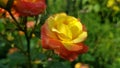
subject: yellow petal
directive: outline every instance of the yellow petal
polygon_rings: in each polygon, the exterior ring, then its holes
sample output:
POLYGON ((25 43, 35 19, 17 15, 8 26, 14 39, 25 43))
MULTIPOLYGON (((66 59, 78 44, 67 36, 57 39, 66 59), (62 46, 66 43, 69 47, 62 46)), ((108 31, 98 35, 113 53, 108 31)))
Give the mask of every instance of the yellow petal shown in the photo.
POLYGON ((62 13, 54 15, 55 20, 58 20, 56 21, 64 19, 64 17, 68 16, 64 13, 62 13))
POLYGON ((76 63, 74 68, 81 68, 81 63, 76 63))
POLYGON ((76 43, 83 42, 87 36, 87 32, 82 32, 77 38, 73 40, 73 43, 76 43))
POLYGON ((46 22, 48 25, 49 29, 53 29, 51 28, 54 27, 55 22, 54 17, 50 16, 46 21, 46 22))
POLYGON ((73 21, 72 23, 68 25, 70 30, 71 30, 72 35, 72 39, 76 38, 82 31, 82 24, 78 21, 73 21))
POLYGON ((67 40, 71 40, 72 39, 72 35, 70 30, 68 26, 64 24, 62 24, 62 23, 58 25, 57 28, 53 28, 52 31, 56 32, 56 34, 61 40, 62 42, 62 40, 66 41, 67 40))
POLYGON ((83 49, 83 46, 79 46, 79 45, 72 43, 74 42, 66 41, 62 41, 62 43, 67 50, 72 51, 77 51, 83 49))

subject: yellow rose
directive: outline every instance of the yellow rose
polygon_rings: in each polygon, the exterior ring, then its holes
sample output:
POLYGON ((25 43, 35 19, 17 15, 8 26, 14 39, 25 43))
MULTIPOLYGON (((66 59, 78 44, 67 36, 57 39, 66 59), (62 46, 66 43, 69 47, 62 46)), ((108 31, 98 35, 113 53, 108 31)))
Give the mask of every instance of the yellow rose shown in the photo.
POLYGON ((76 63, 74 68, 89 68, 89 65, 88 64, 84 64, 79 62, 77 63, 76 63))
POLYGON ((120 10, 120 8, 117 6, 113 6, 113 10, 118 11, 120 10))
POLYGON ((107 7, 112 7, 114 5, 115 1, 113 0, 108 0, 107 7))
POLYGON ((83 64, 79 63, 76 63, 74 68, 81 68, 81 65, 83 64))
POLYGON ((87 35, 87 30, 86 32, 85 28, 78 19, 72 16, 70 16, 64 13, 59 13, 61 14, 58 14, 51 16, 47 19, 45 23, 42 27, 41 30, 41 34, 42 44, 43 48, 50 49, 51 49, 55 51, 55 53, 59 54, 62 58, 67 59, 71 61, 72 61, 77 58, 77 55, 80 54, 81 54, 87 51, 88 47, 83 44, 82 42, 86 39, 87 35))

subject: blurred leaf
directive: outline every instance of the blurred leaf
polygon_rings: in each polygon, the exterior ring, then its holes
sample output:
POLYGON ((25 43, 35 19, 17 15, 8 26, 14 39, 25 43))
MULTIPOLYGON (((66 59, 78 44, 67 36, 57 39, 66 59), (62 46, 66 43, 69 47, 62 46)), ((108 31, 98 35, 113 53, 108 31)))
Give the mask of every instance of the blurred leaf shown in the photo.
POLYGON ((20 52, 15 52, 15 53, 8 55, 8 56, 9 61, 10 59, 9 64, 11 67, 18 65, 25 64, 26 63, 26 59, 24 55, 19 53, 20 52), (14 60, 14 61, 13 62, 13 60, 14 60))
POLYGON ((9 68, 7 64, 9 61, 8 59, 1 59, 0 62, 0 68, 9 68))
POLYGON ((55 61, 50 61, 52 62, 48 62, 48 65, 44 68, 69 68, 67 67, 63 64, 63 63, 55 61))
POLYGON ((39 40, 39 38, 37 37, 35 37, 31 39, 31 48, 35 48, 39 46, 38 44, 39 40))
POLYGON ((41 53, 40 55, 39 53, 39 58, 40 60, 44 60, 47 59, 46 55, 41 53))
POLYGON ((92 62, 95 61, 95 57, 90 54, 85 54, 81 56, 83 58, 80 58, 84 61, 92 62))
POLYGON ((1 59, 0 62, 0 64, 5 64, 9 62, 9 60, 7 59, 1 59))
POLYGON ((84 6, 88 1, 89 0, 84 0, 82 2, 84 6))
POLYGON ((0 32, 1 32, 5 29, 4 25, 1 21, 0 19, 0 32))
POLYGON ((71 62, 67 61, 62 62, 62 64, 67 68, 71 68, 71 62))
POLYGON ((99 4, 95 4, 93 10, 96 12, 100 11, 100 5, 99 4))
POLYGON ((8 66, 0 64, 0 68, 10 68, 8 66))

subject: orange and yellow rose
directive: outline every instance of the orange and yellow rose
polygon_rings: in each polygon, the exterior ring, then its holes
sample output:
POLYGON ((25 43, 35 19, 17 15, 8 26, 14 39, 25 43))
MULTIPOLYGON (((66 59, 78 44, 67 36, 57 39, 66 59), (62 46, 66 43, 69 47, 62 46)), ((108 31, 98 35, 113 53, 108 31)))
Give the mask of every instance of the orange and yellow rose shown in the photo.
POLYGON ((41 13, 43 13, 46 8, 45 0, 15 0, 14 3, 13 8, 14 6, 14 8, 20 15, 25 16, 32 16, 37 15, 41 13))
POLYGON ((50 49, 54 50, 55 53, 59 55, 64 59, 66 59, 72 61, 76 59, 78 55, 83 53, 87 52, 88 48, 87 46, 83 44, 83 41, 86 39, 87 35, 87 31, 85 30, 85 26, 83 26, 79 20, 74 17, 68 15, 64 13, 59 13, 61 14, 57 14, 49 17, 46 21, 41 28, 41 33, 42 47, 46 49, 50 49))

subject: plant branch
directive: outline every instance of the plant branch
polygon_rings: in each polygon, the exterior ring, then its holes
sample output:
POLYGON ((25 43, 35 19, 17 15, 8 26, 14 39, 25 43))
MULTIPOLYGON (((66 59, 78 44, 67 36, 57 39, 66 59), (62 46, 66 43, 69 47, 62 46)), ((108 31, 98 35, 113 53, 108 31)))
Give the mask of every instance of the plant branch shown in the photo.
MULTIPOLYGON (((12 42, 8 40, 5 36, 6 35, 4 35, 0 33, 0 37, 2 37, 5 41, 6 42, 10 45, 12 44, 12 42)), ((16 45, 15 48, 16 46, 19 50, 20 48, 20 50, 25 56, 25 51, 21 48, 16 45)))
POLYGON ((19 25, 19 23, 15 18, 11 12, 12 11, 8 11, 10 15, 15 22, 14 24, 21 30, 23 31, 22 27, 19 25))
POLYGON ((31 38, 29 36, 27 29, 27 24, 26 26, 27 22, 27 17, 25 17, 23 21, 23 23, 25 23, 24 31, 26 40, 27 42, 27 51, 28 63, 28 68, 32 68, 31 60, 30 47, 30 42, 31 38))
POLYGON ((32 31, 30 33, 30 38, 31 38, 33 33, 35 30, 35 29, 39 23, 40 21, 41 16, 37 15, 39 16, 35 16, 35 24, 33 29, 32 27, 32 31))

